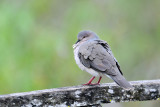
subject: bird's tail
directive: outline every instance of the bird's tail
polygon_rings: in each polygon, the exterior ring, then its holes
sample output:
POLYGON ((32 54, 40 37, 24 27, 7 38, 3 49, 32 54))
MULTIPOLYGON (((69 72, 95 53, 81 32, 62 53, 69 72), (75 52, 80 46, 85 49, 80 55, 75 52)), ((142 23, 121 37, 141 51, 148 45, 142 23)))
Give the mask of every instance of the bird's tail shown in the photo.
POLYGON ((130 83, 120 74, 117 75, 113 75, 115 76, 109 75, 105 75, 108 76, 113 80, 121 87, 127 89, 133 89, 133 87, 134 86, 130 85, 130 83))

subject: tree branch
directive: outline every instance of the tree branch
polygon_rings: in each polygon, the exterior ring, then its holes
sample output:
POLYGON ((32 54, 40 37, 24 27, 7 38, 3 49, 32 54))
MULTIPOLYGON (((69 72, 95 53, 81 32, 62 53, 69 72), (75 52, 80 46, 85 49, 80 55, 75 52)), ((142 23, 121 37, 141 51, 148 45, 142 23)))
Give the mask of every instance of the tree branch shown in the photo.
POLYGON ((144 81, 134 81, 130 82, 134 87, 136 89, 132 90, 125 90, 121 88, 114 83, 107 83, 95 86, 78 86, 68 87, 49 89, 41 90, 29 92, 17 93, 5 95, 0 95, 0 107, 7 106, 11 106, 15 107, 20 106, 24 107, 33 106, 43 106, 47 107, 48 106, 52 107, 69 106, 84 106, 97 105, 97 107, 102 103, 110 103, 121 102, 138 101, 155 100, 159 100, 160 98, 160 80, 148 80, 144 81))

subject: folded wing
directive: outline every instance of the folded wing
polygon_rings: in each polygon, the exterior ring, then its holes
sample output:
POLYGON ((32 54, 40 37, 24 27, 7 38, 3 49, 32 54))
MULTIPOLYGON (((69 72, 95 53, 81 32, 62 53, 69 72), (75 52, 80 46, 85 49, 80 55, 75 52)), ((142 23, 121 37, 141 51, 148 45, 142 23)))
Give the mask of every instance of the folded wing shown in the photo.
POLYGON ((109 75, 116 75, 118 71, 119 72, 122 74, 120 70, 117 71, 116 68, 120 69, 120 68, 116 60, 112 54, 112 53, 106 42, 99 40, 94 40, 96 41, 89 42, 81 46, 79 50, 79 56, 81 63, 85 66, 89 68, 96 69, 94 70, 98 71, 102 73, 105 73, 109 75))

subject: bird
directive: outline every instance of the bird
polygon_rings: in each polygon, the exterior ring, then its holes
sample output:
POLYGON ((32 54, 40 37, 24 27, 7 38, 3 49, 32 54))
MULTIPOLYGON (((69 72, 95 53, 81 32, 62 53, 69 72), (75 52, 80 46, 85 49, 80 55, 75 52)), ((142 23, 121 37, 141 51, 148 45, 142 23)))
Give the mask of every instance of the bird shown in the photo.
POLYGON ((133 89, 133 86, 125 79, 121 70, 118 62, 114 56, 107 42, 103 40, 100 39, 97 34, 92 31, 88 30, 86 30, 78 33, 77 38, 78 39, 76 43, 73 45, 74 53, 74 58, 76 62, 76 63, 82 71, 85 71, 89 73, 93 76, 86 84, 82 84, 85 85, 100 85, 100 82, 102 78, 102 76, 106 76, 110 78, 114 81, 121 87, 125 89, 133 89), (99 79, 97 83, 92 83, 92 81, 97 77, 99 77, 99 79))

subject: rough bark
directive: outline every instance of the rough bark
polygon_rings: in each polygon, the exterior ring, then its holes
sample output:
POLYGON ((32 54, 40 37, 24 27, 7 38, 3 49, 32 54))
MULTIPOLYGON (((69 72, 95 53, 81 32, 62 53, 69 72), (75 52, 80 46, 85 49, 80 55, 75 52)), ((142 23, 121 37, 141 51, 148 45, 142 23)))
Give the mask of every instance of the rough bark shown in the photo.
POLYGON ((148 80, 144 81, 135 81, 129 82, 134 86, 134 90, 125 90, 118 86, 114 83, 107 83, 95 86, 84 86, 80 85, 80 86, 67 87, 50 89, 41 90, 29 92, 17 93, 5 95, 0 95, 0 107, 28 107, 32 106, 37 107, 37 106, 44 107, 52 107, 79 106, 91 106, 96 105, 93 107, 100 107, 101 102, 102 103, 110 103, 121 102, 138 101, 155 100, 159 100, 160 98, 160 80, 148 80))

